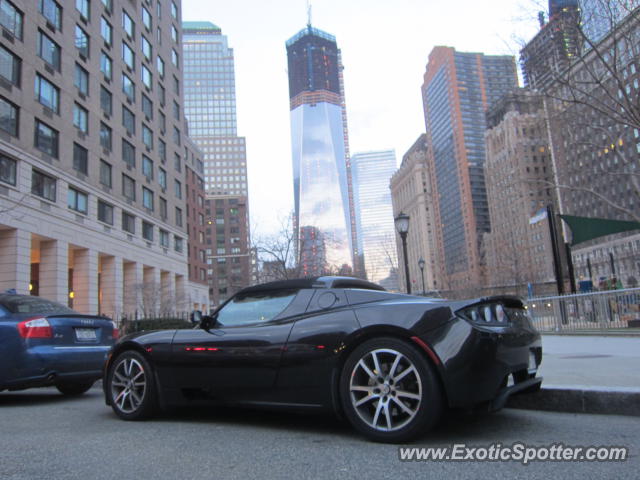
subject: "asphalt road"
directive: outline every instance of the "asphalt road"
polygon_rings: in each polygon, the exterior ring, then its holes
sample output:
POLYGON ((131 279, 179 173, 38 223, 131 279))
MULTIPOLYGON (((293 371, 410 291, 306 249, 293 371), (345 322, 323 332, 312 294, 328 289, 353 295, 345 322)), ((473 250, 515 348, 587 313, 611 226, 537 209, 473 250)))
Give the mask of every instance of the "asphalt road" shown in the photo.
POLYGON ((119 420, 103 402, 100 390, 94 388, 85 396, 74 399, 65 398, 52 388, 0 393, 0 479, 7 479, 243 479, 406 478, 474 478, 491 479, 544 478, 581 479, 600 478, 637 479, 640 471, 640 418, 632 417, 567 414, 507 409, 492 415, 451 414, 437 429, 417 442, 413 446, 445 446, 457 443, 486 446, 494 441, 509 445, 516 441, 538 446, 561 442, 567 445, 622 445, 630 448, 631 458, 624 463, 534 463, 526 466, 515 462, 434 462, 400 463, 397 446, 371 443, 361 438, 346 425, 329 416, 308 416, 225 409, 206 409, 179 411, 147 422, 126 422, 119 420))

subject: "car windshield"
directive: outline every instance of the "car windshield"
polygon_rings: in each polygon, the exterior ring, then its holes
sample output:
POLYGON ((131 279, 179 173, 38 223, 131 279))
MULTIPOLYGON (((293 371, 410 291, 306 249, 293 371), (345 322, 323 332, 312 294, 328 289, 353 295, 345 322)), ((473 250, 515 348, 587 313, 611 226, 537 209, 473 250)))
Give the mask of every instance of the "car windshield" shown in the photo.
POLYGON ((291 302, 296 295, 296 291, 287 290, 289 291, 269 292, 260 293, 259 292, 236 296, 219 311, 217 315, 217 322, 224 326, 231 326, 246 325, 267 322, 273 319, 283 311, 291 302))
POLYGON ((0 304, 11 313, 23 313, 46 314, 75 313, 74 311, 58 303, 42 298, 34 296, 10 296, 8 297, 0 298, 0 304))

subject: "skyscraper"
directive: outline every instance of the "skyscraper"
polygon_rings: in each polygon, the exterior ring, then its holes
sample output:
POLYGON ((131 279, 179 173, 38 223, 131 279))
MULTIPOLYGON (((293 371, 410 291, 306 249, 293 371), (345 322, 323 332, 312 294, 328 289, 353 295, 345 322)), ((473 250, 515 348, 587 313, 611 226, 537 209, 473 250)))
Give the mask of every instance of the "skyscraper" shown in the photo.
POLYGON ((309 25, 286 42, 288 62, 294 183, 294 204, 299 256, 303 274, 314 275, 330 272, 346 273, 352 270, 355 241, 355 223, 346 120, 340 51, 333 36, 309 25))
POLYGON ((234 64, 234 54, 220 28, 209 21, 183 22, 183 55, 185 114, 188 120, 190 136, 204 153, 205 186, 207 195, 206 209, 207 219, 206 233, 208 272, 211 299, 214 305, 218 305, 236 291, 250 283, 250 266, 247 197, 248 193, 245 137, 237 136, 237 127, 234 64))
POLYGON ((601 40, 618 24, 637 7, 640 6, 640 0, 579 0, 583 27, 583 31, 592 43, 596 44, 601 40))
POLYGON ((485 112, 490 104, 517 86, 515 59, 510 56, 490 56, 479 53, 456 52, 454 48, 438 46, 430 53, 422 90, 428 144, 431 150, 428 156, 432 177, 437 223, 439 257, 443 262, 444 289, 457 289, 481 284, 484 276, 483 255, 481 244, 482 234, 490 229, 483 169, 485 157, 485 112))
POLYGON ((354 199, 358 246, 358 250, 363 252, 366 275, 369 280, 381 284, 389 290, 398 290, 397 273, 397 257, 396 253, 394 219, 389 182, 396 169, 395 151, 388 150, 353 154, 352 159, 354 199))

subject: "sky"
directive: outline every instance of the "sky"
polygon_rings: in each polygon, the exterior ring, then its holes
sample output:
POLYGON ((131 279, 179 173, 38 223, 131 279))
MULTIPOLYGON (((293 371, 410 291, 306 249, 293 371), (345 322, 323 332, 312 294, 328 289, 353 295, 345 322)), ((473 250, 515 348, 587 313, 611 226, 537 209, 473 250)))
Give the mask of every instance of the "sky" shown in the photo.
MULTIPOLYGON (((316 0, 311 2, 312 25, 335 36, 342 53, 350 149, 351 153, 379 150, 395 149, 397 163, 425 129, 420 88, 430 52, 435 45, 451 46, 461 51, 516 55, 523 39, 530 39, 537 30, 536 12, 541 8, 538 0, 316 0)), ((182 0, 184 21, 209 21, 219 26, 234 50, 238 125, 238 135, 246 137, 248 166, 250 223, 253 235, 261 236, 277 233, 282 221, 293 209, 291 150, 287 66, 285 42, 307 25, 307 0, 182 0)))

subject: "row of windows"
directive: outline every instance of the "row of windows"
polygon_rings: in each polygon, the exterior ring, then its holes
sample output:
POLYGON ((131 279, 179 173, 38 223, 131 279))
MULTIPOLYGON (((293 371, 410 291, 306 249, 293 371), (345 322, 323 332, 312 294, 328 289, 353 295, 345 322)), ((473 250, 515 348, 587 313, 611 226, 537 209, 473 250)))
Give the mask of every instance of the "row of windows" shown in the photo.
MULTIPOLYGON (((57 195, 57 179, 40 171, 32 169, 31 193, 47 200, 55 202, 57 195)), ((67 204, 68 208, 78 213, 88 215, 88 194, 73 186, 69 186, 67 196, 67 204)), ((17 161, 0 154, 0 181, 16 186, 17 161)), ((114 206, 98 198, 98 220, 111 226, 114 226, 114 206)), ((122 210, 122 228, 126 233, 135 234, 136 230, 136 218, 133 214, 122 210)), ((154 238, 154 225, 142 219, 142 235, 145 240, 153 242, 154 238)), ((153 192, 143 186, 143 202, 145 206, 150 205, 153 210, 153 192)), ((160 238, 160 245, 169 248, 169 233, 159 228, 160 238)), ((125 180, 134 181, 123 174, 123 193, 126 197, 132 185, 125 180)), ((174 247, 176 251, 182 252, 182 238, 174 235, 174 247)), ((182 224, 182 211, 176 207, 176 213, 182 224)), ((166 211, 166 200, 164 206, 166 211)))

